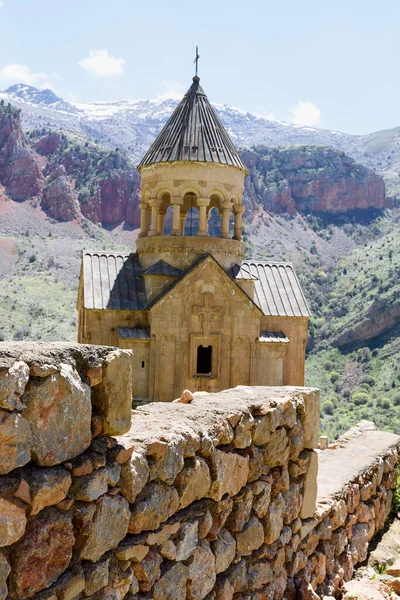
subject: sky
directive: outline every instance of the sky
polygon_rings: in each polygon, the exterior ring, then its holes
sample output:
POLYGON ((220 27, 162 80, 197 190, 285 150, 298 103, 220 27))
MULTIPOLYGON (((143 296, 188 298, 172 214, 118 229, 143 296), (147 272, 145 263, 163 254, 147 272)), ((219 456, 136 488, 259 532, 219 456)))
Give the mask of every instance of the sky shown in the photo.
POLYGON ((400 88, 400 0, 254 0, 243 1, 231 0, 112 0, 0 0, 0 90, 20 81, 41 88, 50 87, 62 98, 72 101, 89 101, 181 97, 190 85, 194 70, 195 46, 199 45, 199 73, 203 87, 212 102, 233 106, 261 115, 285 121, 351 133, 360 134, 400 126, 399 98, 400 88))

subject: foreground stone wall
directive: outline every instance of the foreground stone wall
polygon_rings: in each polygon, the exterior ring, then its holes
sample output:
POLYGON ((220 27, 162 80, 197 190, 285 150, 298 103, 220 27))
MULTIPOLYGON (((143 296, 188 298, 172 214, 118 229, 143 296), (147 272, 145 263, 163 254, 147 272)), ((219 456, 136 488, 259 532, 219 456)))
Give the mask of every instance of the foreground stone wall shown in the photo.
POLYGON ((121 350, 91 346, 0 344, 0 599, 70 600, 74 598, 181 600, 279 599, 312 598, 329 592, 336 595, 342 581, 351 575, 353 564, 363 560, 371 535, 381 527, 390 507, 398 438, 386 433, 372 444, 362 436, 380 436, 380 432, 364 432, 341 442, 341 446, 319 454, 322 472, 329 471, 333 476, 321 481, 317 499, 319 391, 305 388, 237 388, 216 394, 198 393, 190 404, 150 404, 130 413, 130 354, 121 350), (361 457, 354 469, 334 471, 334 464, 343 460, 342 452, 361 457))

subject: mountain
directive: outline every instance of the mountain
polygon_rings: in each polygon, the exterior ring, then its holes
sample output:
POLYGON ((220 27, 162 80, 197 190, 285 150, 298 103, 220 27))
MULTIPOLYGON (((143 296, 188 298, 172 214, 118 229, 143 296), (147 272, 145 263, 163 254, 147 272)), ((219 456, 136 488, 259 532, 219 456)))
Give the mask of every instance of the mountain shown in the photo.
MULTIPOLYGON (((0 98, 23 110, 22 123, 25 130, 48 127, 86 136, 109 148, 117 147, 126 151, 136 165, 178 103, 174 100, 124 100, 113 102, 95 102, 89 103, 66 101, 58 97, 50 90, 40 90, 32 86, 17 84, 0 92, 0 98)), ((366 135, 352 135, 340 132, 295 125, 252 114, 243 110, 225 105, 213 104, 223 123, 236 145, 246 147, 261 145, 269 147, 303 145, 321 145, 336 148, 344 152, 361 164, 374 170, 384 178, 388 194, 396 199, 400 197, 400 127, 366 135)))

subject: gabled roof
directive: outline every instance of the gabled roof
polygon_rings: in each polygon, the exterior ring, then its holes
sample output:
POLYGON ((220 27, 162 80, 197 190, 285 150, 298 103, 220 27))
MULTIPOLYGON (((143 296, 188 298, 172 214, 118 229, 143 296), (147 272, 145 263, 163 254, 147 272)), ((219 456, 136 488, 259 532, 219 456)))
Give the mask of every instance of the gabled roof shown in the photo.
POLYGON ((169 264, 162 260, 159 260, 154 264, 144 271, 143 270, 142 276, 149 275, 157 275, 173 277, 178 277, 182 275, 184 271, 169 264))
POLYGON ((261 331, 260 334, 259 341, 265 343, 289 343, 289 339, 282 331, 278 332, 272 331, 261 331))
POLYGON ((300 317, 310 317, 310 311, 308 305, 301 288, 293 267, 290 263, 277 263, 257 261, 244 261, 236 272, 235 279, 255 279, 255 288, 254 301, 260 308, 265 315, 275 316, 300 317))
POLYGON ((120 254, 96 253, 84 252, 83 257, 83 277, 84 307, 94 309, 129 310, 144 310, 146 306, 145 284, 141 276, 142 270, 136 254, 120 254))
POLYGON ((182 161, 192 161, 216 163, 234 166, 247 171, 227 132, 216 114, 200 84, 198 77, 194 77, 192 85, 165 125, 152 145, 141 161, 138 166, 139 173, 143 166, 156 163, 182 161))

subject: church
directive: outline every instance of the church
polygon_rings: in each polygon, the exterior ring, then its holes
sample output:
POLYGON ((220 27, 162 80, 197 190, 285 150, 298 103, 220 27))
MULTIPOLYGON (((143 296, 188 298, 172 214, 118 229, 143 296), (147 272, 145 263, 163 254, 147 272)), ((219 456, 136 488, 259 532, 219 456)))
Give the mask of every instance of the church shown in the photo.
POLYGON ((141 225, 135 251, 128 254, 83 252, 77 305, 79 317, 78 342, 110 345, 133 350, 133 387, 135 404, 157 401, 171 401, 180 396, 183 390, 215 392, 240 385, 303 385, 309 309, 292 264, 244 259, 245 245, 242 238, 243 190, 247 171, 227 132, 212 107, 196 75, 190 88, 138 166, 141 177, 141 225))

